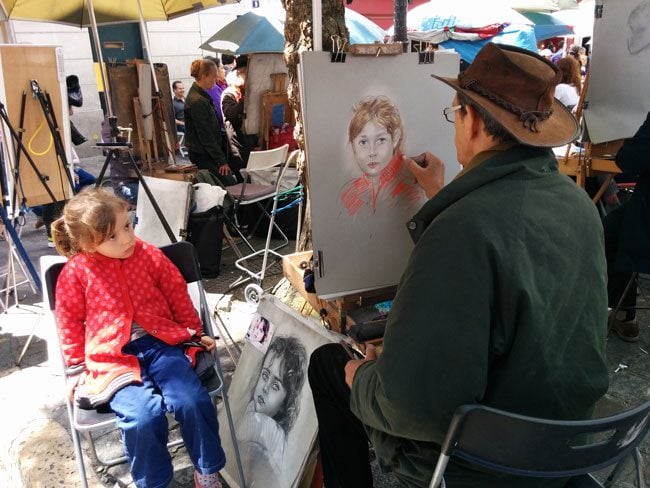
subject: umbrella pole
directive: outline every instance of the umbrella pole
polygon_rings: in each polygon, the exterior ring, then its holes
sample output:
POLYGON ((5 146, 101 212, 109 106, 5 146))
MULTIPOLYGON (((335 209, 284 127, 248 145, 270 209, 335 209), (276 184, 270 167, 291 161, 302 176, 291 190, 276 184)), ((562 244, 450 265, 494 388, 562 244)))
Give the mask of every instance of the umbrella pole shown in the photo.
POLYGON ((316 53, 322 51, 322 0, 312 0, 312 24, 313 39, 312 41, 313 49, 316 53))
POLYGON ((105 72, 105 68, 97 26, 94 8, 93 4, 93 0, 87 0, 87 8, 91 25, 92 32, 98 61, 101 80, 103 85, 107 109, 108 115, 109 118, 113 116, 112 104, 107 77, 105 72))
MULTIPOLYGON (((159 88, 154 65, 151 58, 148 31, 145 23, 141 4, 141 0, 137 0, 139 16, 139 22, 142 35, 141 36, 144 44, 145 60, 149 63, 151 70, 153 80, 154 90, 159 99, 159 107, 162 107, 162 102, 163 98, 159 88)), ((167 153, 171 156, 173 164, 176 164, 175 153, 171 148, 172 148, 169 137, 169 133, 164 113, 161 109, 161 120, 167 153)))

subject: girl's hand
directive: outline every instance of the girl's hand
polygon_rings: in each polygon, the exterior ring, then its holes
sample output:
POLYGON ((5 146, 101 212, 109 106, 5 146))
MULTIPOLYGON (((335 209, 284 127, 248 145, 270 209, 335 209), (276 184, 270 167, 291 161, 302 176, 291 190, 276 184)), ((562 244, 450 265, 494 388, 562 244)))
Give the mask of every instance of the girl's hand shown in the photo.
POLYGON ((213 338, 207 335, 205 335, 200 338, 201 345, 205 346, 206 350, 212 353, 215 349, 216 348, 216 344, 213 338))
POLYGON ((73 401, 74 399, 74 393, 77 387, 85 383, 85 373, 81 373, 67 378, 67 385, 66 383, 67 391, 68 400, 73 401))

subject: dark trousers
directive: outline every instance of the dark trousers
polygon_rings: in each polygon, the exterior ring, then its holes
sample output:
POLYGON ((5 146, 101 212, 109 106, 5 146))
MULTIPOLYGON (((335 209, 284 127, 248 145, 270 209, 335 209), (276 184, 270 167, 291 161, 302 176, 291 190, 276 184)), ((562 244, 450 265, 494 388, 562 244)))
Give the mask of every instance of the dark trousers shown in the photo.
MULTIPOLYGON (((623 294, 628 283, 632 276, 632 272, 622 271, 616 269, 615 264, 622 222, 626 206, 622 205, 614 210, 605 217, 603 221, 608 278, 608 306, 612 308, 616 307, 623 294)), ((637 293, 635 282, 630 288, 621 303, 621 308, 626 311, 626 315, 625 320, 631 320, 635 318, 636 297, 637 293)))
POLYGON ((308 373, 309 381, 313 396, 319 428, 320 454, 326 488, 364 488, 373 486, 368 447, 368 439, 362 423, 350 410, 350 390, 345 382, 344 368, 349 358, 340 344, 327 344, 315 350, 311 355, 308 373))

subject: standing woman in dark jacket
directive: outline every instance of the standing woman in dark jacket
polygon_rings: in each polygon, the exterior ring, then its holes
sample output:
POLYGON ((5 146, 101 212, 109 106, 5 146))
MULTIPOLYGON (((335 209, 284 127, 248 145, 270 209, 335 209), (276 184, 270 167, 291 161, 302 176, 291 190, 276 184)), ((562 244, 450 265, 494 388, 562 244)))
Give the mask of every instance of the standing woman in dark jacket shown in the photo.
POLYGON ((195 80, 187 95, 185 103, 185 144, 188 150, 190 160, 201 169, 207 169, 213 174, 226 186, 236 183, 221 147, 221 131, 220 124, 216 116, 213 102, 207 91, 213 87, 217 79, 217 67, 213 61, 205 59, 193 61, 191 67, 191 75, 195 80))

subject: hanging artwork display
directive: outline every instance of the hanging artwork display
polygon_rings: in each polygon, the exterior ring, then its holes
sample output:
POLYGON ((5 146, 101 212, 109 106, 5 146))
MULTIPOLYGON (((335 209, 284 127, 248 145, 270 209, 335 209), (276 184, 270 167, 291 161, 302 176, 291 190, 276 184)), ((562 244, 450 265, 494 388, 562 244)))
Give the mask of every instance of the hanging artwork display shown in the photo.
POLYGON ((650 88, 647 83, 650 67, 647 61, 650 54, 650 0, 603 0, 596 10, 591 59, 589 65, 588 84, 584 114, 590 142, 599 143, 633 136, 650 109, 650 88))
POLYGON ((315 260, 316 294, 326 298, 395 285, 401 276, 413 245, 405 225, 426 200, 424 193, 403 164, 403 156, 416 156, 425 152, 432 152, 446 163, 445 182, 450 181, 459 171, 454 146, 453 125, 446 122, 441 111, 452 104, 454 91, 432 78, 432 74, 454 77, 458 74, 459 58, 455 52, 439 51, 431 55, 429 63, 421 63, 421 56, 416 53, 393 56, 347 56, 344 62, 332 62, 333 54, 307 51, 301 55, 300 79, 311 202, 312 237, 315 260))
MULTIPOLYGON (((271 296, 264 295, 252 320, 247 337, 248 341, 244 347, 229 389, 229 397, 246 486, 251 487, 261 486, 291 488, 298 484, 317 435, 317 422, 310 388, 307 379, 307 369, 310 355, 318 346, 334 341, 329 332, 314 320, 299 314, 271 296)), ((225 469, 221 472, 228 485, 234 488, 239 486, 233 445, 230 436, 221 436, 228 461, 225 469)), ((225 413, 222 407, 218 413, 221 426, 228 425, 225 413)))

